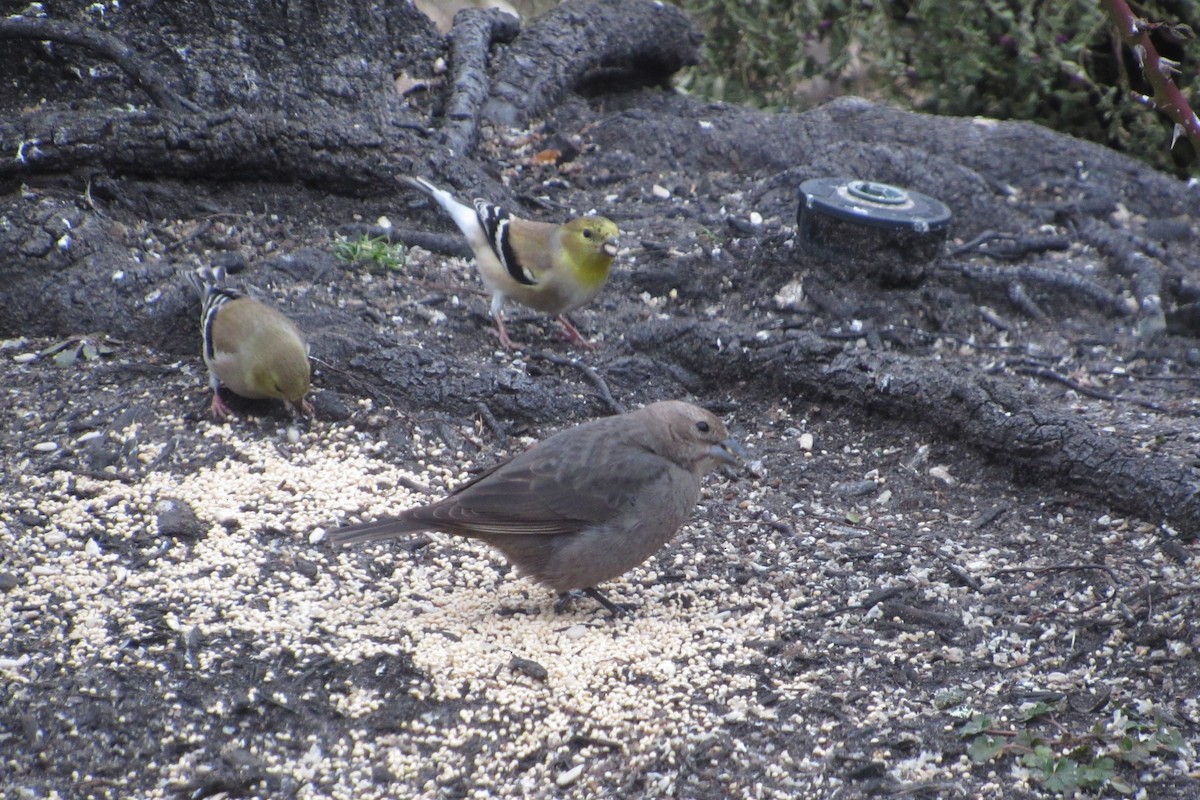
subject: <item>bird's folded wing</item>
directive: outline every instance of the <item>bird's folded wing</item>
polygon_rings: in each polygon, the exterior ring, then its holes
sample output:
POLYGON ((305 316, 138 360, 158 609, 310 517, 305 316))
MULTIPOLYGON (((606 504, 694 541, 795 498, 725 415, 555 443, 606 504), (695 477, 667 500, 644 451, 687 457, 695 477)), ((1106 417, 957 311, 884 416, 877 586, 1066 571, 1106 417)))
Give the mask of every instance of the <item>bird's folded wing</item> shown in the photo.
POLYGON ((501 465, 459 489, 434 513, 439 520, 475 533, 520 534, 558 534, 575 532, 594 524, 607 521, 634 507, 638 495, 658 483, 673 466, 663 458, 639 448, 615 447, 600 449, 600 463, 592 463, 565 453, 560 458, 538 453, 536 458, 527 453, 501 465))

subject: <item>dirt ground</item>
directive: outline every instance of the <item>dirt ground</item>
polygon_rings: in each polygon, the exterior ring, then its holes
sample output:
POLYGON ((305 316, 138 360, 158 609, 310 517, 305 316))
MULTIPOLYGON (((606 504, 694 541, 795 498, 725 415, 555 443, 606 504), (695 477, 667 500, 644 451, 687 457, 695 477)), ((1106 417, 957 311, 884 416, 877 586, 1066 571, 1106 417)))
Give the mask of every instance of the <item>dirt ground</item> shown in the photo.
MULTIPOLYGON (((259 245, 240 281, 255 284, 311 332, 315 362, 315 417, 292 420, 282 408, 250 404, 229 424, 210 421, 200 358, 120 341, 112 354, 60 368, 48 357, 27 361, 53 340, 13 338, 2 343, 5 431, 0 589, 5 783, 14 797, 559 797, 1042 796, 1067 763, 1100 770, 1149 797, 1191 797, 1196 791, 1195 557, 1189 548, 1163 549, 1158 524, 1016 475, 1011 467, 931 428, 753 385, 719 385, 631 348, 625 333, 660 319, 746 314, 789 319, 770 299, 777 287, 741 285, 731 305, 723 294, 638 273, 637 226, 625 240, 634 250, 602 298, 577 320, 603 344, 596 352, 572 352, 547 321, 516 315, 512 335, 532 347, 518 354, 498 351, 469 262, 414 251, 405 269, 380 275, 333 259, 325 206, 303 191, 263 198, 270 213, 243 217, 238 235, 259 245), (492 460, 568 423, 611 411, 585 367, 626 407, 665 397, 687 397, 721 412, 751 453, 745 471, 712 477, 694 521, 652 561, 607 588, 639 609, 616 621, 586 602, 556 616, 549 594, 515 576, 485 547, 439 535, 339 552, 321 543, 320 530, 434 497, 492 460), (343 346, 337 325, 322 326, 317 309, 331 306, 372 321, 375 339, 343 346), (383 357, 410 372, 381 387, 363 366, 383 357), (969 754, 987 734, 1008 749, 979 764, 969 754), (424 384, 411 404, 394 386, 424 384), (1039 743, 1061 760, 1039 767, 1039 743), (429 398, 468 388, 441 408, 429 398)), ((1051 402, 1117 434, 1144 437, 1141 447, 1196 447, 1195 426, 1166 433, 1142 406, 1099 401, 1053 385, 1051 402)), ((977 346, 933 334, 922 346, 949 352, 1078 344, 1073 331, 987 331, 977 322, 977 346)), ((1194 377, 1141 383, 1142 397, 1196 412, 1194 377)), ((1152 367, 1108 347, 1103 355, 1111 382, 1152 367)), ((720 280, 720 263, 697 258, 705 287, 720 280)), ((868 346, 848 336, 839 348, 868 346)))
POLYGON ((1200 344, 1186 311, 1200 298, 1195 190, 1116 155, 1030 126, 903 114, 848 97, 802 115, 770 115, 695 102, 654 89, 567 102, 527 132, 487 128, 472 163, 451 177, 487 175, 525 215, 556 220, 595 209, 619 222, 623 249, 609 287, 574 320, 600 347, 573 350, 547 318, 510 308, 515 353, 499 349, 471 261, 415 247, 397 270, 335 258, 335 237, 406 230, 450 232, 448 221, 412 192, 350 197, 316 185, 71 172, 3 177, 0 245, 26 254, 4 266, 0 368, 0 796, 17 798, 862 797, 1196 797, 1200 792, 1196 545, 1200 344), (329 528, 428 501, 538 438, 583 420, 665 398, 688 399, 718 412, 749 451, 744 468, 712 475, 691 523, 651 561, 603 588, 635 612, 617 620, 586 600, 557 615, 551 594, 516 575, 486 546, 437 534, 337 551, 323 539, 329 528), (952 250, 899 281, 887 252, 848 268, 801 255, 796 239, 797 186, 804 177, 853 173, 938 194, 955 212, 950 249, 992 228, 1026 241, 1063 240, 1025 257, 952 250), (227 423, 210 419, 196 305, 184 274, 214 261, 298 322, 312 343, 315 414, 297 419, 275 404, 240 402, 227 423), (1137 285, 1154 270, 1124 269, 1089 224, 1130 237, 1161 270, 1164 317, 1149 312, 1137 285))

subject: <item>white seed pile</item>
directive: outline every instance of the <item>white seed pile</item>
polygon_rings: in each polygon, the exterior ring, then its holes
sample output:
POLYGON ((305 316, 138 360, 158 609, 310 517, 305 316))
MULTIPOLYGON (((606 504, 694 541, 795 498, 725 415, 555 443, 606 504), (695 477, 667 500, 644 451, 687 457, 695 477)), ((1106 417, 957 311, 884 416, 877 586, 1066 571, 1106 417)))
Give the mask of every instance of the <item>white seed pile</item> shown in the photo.
MULTIPOLYGON (((176 797, 201 768, 199 746, 223 735, 299 787, 294 796, 307 798, 723 795, 730 797, 825 796, 849 784, 845 754, 880 760, 894 781, 969 786, 978 797, 1033 791, 1028 771, 988 775, 964 756, 943 756, 960 741, 933 699, 944 688, 956 688, 985 708, 1020 688, 1078 692, 1103 684, 1130 702, 1149 703, 1185 692, 1164 660, 1194 658, 1193 645, 1174 637, 1152 649, 1134 644, 1118 623, 1092 653, 1070 664, 1042 655, 1043 644, 1074 636, 1069 613, 1096 605, 1102 580, 1074 584, 1051 574, 1000 575, 999 568, 1050 562, 1045 549, 1065 549, 1078 522, 1038 509, 995 525, 996 535, 969 530, 971 480, 931 481, 947 504, 890 513, 888 479, 909 456, 847 447, 828 453, 802 423, 755 443, 755 477, 732 483, 714 475, 692 522, 658 557, 604 588, 612 599, 637 606, 632 617, 614 620, 588 599, 557 616, 551 593, 517 576, 485 545, 438 534, 414 552, 393 541, 334 551, 320 534, 344 519, 370 518, 433 499, 469 476, 470 459, 417 437, 408 468, 393 463, 385 444, 354 428, 314 422, 307 433, 205 423, 189 432, 181 419, 165 417, 160 423, 180 435, 179 464, 212 447, 231 456, 182 474, 159 472, 124 481, 20 468, 52 456, 44 449, 10 459, 20 490, 0 517, 0 549, 11 555, 3 568, 24 581, 0 595, 0 671, 8 682, 33 682, 50 663, 78 670, 117 660, 130 640, 151 633, 133 611, 147 602, 172 608, 164 622, 186 647, 188 668, 217 683, 230 633, 254 642, 264 672, 246 701, 283 705, 316 700, 288 696, 274 664, 323 657, 345 670, 376 656, 406 656, 418 670, 402 688, 412 704, 397 705, 376 686, 329 687, 330 733, 295 741, 287 728, 245 737, 223 722, 231 712, 224 700, 206 706, 211 721, 176 731, 177 758, 132 767, 123 782, 140 787, 153 774, 153 797, 176 797), (792 517, 794 537, 764 523, 789 511, 765 476, 785 459, 823 469, 821 487, 849 478, 880 485, 856 505, 814 488, 792 517), (897 582, 912 586, 908 602, 961 620, 962 639, 949 641, 877 604, 853 608, 897 582), (164 548, 156 523, 160 502, 172 497, 190 504, 203 525, 202 536, 164 548), (935 557, 843 521, 850 505, 857 521, 925 543, 980 579, 981 593, 953 581, 935 557), (1009 624, 1036 602, 1058 612, 1031 637, 1009 624), (391 709, 409 714, 382 736, 366 721, 391 709), (1111 669, 1122 658, 1149 659, 1142 674, 1111 669), (945 740, 924 739, 931 718, 941 720, 945 740), (32 527, 18 521, 24 513, 47 521, 32 527), (130 566, 130 551, 150 556, 130 566)), ((1190 571, 1157 553, 1151 526, 1105 517, 1092 524, 1115 575, 1182 587, 1194 584, 1190 571)), ((150 658, 136 664, 168 715, 178 699, 161 661, 150 658)), ((136 442, 138 462, 151 462, 164 445, 131 428, 115 437, 136 442)), ((1178 624, 1179 604, 1162 603, 1148 622, 1166 627, 1178 624)), ((1195 773, 1187 760, 1155 763, 1165 774, 1195 773)), ((1120 622, 1120 603, 1100 604, 1093 617, 1120 622)), ((1197 717, 1193 698, 1175 710, 1197 717)))

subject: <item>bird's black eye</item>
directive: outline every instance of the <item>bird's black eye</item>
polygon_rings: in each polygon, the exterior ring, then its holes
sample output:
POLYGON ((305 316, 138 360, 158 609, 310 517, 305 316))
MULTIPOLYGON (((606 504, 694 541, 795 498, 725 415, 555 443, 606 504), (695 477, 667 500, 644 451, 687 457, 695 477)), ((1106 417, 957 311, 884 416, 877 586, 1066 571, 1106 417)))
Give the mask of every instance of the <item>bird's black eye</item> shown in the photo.
POLYGON ((583 233, 584 237, 589 239, 593 238, 593 234, 592 230, 588 229, 585 229, 583 233))
POLYGON ((707 433, 711 430, 709 424, 705 421, 701 421, 696 423, 696 428, 703 433, 707 433))

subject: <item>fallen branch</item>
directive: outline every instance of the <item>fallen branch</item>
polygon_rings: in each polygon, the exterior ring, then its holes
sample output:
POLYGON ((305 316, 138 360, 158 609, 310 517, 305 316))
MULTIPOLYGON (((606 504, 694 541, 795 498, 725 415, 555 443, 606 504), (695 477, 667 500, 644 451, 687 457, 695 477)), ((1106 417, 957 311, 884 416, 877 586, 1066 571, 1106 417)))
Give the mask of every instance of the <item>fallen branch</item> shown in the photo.
POLYGON ((156 65, 135 51, 114 35, 75 22, 18 16, 0 17, 0 39, 23 39, 58 42, 82 47, 113 62, 129 76, 162 109, 175 112, 198 112, 202 109, 195 103, 173 92, 161 76, 156 65))
MULTIPOLYGON (((416 153, 427 147, 413 137, 405 140, 405 130, 382 131, 376 115, 365 113, 357 120, 347 117, 300 121, 282 113, 253 114, 241 111, 170 115, 157 110, 140 111, 47 109, 0 121, 0 178, 19 176, 34 172, 65 172, 84 167, 100 167, 127 174, 211 179, 295 181, 346 194, 389 194, 395 191, 395 177, 410 160, 397 154, 416 153)), ((388 122, 391 127, 404 128, 403 124, 388 122)))
POLYGON ((679 364, 714 386, 766 384, 768 391, 855 406, 890 420, 907 419, 924 423, 944 437, 960 439, 986 457, 1004 461, 1027 480, 1050 480, 1072 494, 1088 496, 1108 506, 1192 528, 1200 525, 1200 469, 1184 460, 1129 451, 1114 437, 1097 430, 1068 411, 1047 406, 989 378, 892 351, 848 350, 802 330, 762 340, 750 329, 719 320, 665 321, 648 322, 629 330, 626 341, 640 352, 679 364))
POLYGON ((580 87, 591 75, 602 70, 620 70, 641 84, 665 83, 678 69, 699 63, 699 46, 703 35, 685 13, 671 4, 636 0, 568 0, 545 14, 521 33, 500 57, 492 93, 484 108, 484 118, 501 125, 520 127, 554 107, 564 95, 580 87))
POLYGON ((452 155, 464 156, 473 151, 478 138, 481 111, 489 95, 488 52, 494 42, 506 43, 512 40, 520 30, 519 20, 511 14, 495 9, 465 9, 456 14, 453 26, 449 34, 452 71, 452 93, 447 105, 442 133, 443 142, 450 148, 452 155))
POLYGON ((1084 296, 1109 313, 1119 316, 1127 316, 1131 311, 1120 298, 1096 282, 1070 272, 1036 266, 1001 267, 988 265, 957 263, 947 263, 943 268, 955 272, 968 279, 989 283, 1011 285, 1016 282, 1033 284, 1066 292, 1074 296, 1084 296))

